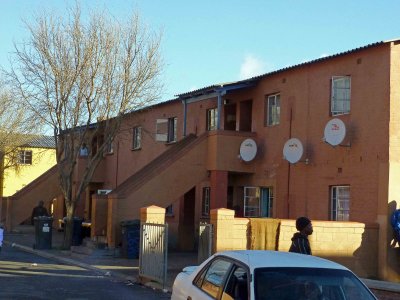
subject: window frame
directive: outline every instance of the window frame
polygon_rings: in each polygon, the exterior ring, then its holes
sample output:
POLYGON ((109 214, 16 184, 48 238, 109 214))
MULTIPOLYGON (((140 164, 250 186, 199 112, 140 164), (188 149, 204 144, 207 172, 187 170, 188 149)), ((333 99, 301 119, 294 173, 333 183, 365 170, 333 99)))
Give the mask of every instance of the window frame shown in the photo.
POLYGON ((351 108, 351 76, 349 75, 345 75, 343 76, 332 76, 331 81, 331 90, 330 109, 330 113, 332 116, 336 116, 341 115, 350 114, 351 108), (341 81, 348 79, 348 87, 346 86, 347 84, 345 83, 345 87, 338 87, 337 84, 340 80, 341 81), (343 93, 346 93, 347 98, 340 99, 337 95, 342 93, 339 93, 339 89, 343 93), (337 109, 338 105, 341 101, 341 109, 337 109), (347 93, 345 92, 343 91, 347 91, 347 93))
POLYGON ((276 126, 280 124, 281 110, 281 100, 280 102, 281 94, 279 93, 273 93, 275 94, 267 95, 265 97, 265 117, 264 124, 269 127, 276 126), (270 104, 273 100, 274 103, 270 105, 270 104))
POLYGON ((170 117, 172 118, 168 118, 168 126, 167 141, 168 143, 172 143, 177 141, 177 117, 170 117))
POLYGON ((212 131, 217 130, 218 114, 218 108, 216 107, 212 108, 210 108, 206 110, 206 121, 207 131, 212 131))
POLYGON ((243 216, 246 217, 259 217, 260 215, 261 210, 260 191, 258 187, 250 186, 245 186, 244 189, 243 199, 244 201, 243 212, 243 216), (255 199, 258 201, 258 205, 248 205, 248 202, 255 199), (247 196, 246 191, 248 191, 249 190, 255 190, 255 196, 251 195, 247 196), (249 214, 249 206, 252 210, 254 210, 258 213, 253 214, 249 214))
MULTIPOLYGON (((228 258, 221 256, 219 256, 209 262, 196 276, 193 281, 192 284, 201 291, 209 296, 214 299, 219 299, 223 292, 228 278, 230 277, 232 270, 235 266, 235 262, 228 258), (218 286, 218 290, 215 295, 210 294, 208 290, 206 290, 203 286, 206 280, 206 278, 209 273, 210 268, 217 262, 225 262, 229 263, 229 267, 227 268, 223 277, 222 276, 221 284, 222 285, 218 286)), ((212 282, 208 281, 208 282, 212 284, 212 282)))
POLYGON ((272 217, 273 213, 274 190, 272 186, 264 186, 260 187, 252 186, 243 186, 243 217, 263 218, 267 218, 272 217), (251 209, 256 209, 257 214, 249 214, 249 210, 248 199, 250 198, 257 199, 258 205, 249 206, 253 208, 251 209), (267 209, 266 216, 264 216, 263 196, 268 190, 268 199, 265 199, 267 205, 267 209), (248 195, 247 191, 253 189, 255 190, 254 195, 246 196, 248 195))
POLYGON ((351 193, 351 189, 350 185, 336 185, 330 187, 330 219, 333 221, 350 221, 350 209, 351 193), (341 199, 339 198, 339 194, 340 190, 347 190, 347 199, 341 199), (347 202, 347 209, 346 206, 342 204, 346 204, 347 202), (344 208, 340 208, 340 206, 344 206, 344 208))
POLYGON ((201 210, 202 217, 209 217, 210 213, 210 194, 211 190, 210 187, 203 187, 202 192, 202 208, 201 206, 202 212, 201 210))
POLYGON ((132 137, 132 150, 140 150, 142 146, 142 127, 140 126, 135 126, 134 128, 133 126, 132 137))
POLYGON ((33 157, 33 151, 31 150, 19 150, 18 155, 18 164, 23 165, 32 165, 33 157))

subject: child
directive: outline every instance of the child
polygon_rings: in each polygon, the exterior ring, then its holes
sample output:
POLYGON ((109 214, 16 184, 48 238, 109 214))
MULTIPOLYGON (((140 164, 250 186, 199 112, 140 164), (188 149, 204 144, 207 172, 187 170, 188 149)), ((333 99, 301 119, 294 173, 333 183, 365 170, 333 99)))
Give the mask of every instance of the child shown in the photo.
POLYGON ((4 231, 3 224, 0 223, 0 253, 2 249, 3 237, 3 233, 4 231))
POLYGON ((313 233, 313 229, 311 221, 306 217, 301 217, 296 220, 296 228, 299 232, 295 233, 293 237, 292 238, 292 243, 289 252, 293 252, 298 253, 310 255, 312 254, 310 244, 308 238, 308 236, 312 234, 313 233))

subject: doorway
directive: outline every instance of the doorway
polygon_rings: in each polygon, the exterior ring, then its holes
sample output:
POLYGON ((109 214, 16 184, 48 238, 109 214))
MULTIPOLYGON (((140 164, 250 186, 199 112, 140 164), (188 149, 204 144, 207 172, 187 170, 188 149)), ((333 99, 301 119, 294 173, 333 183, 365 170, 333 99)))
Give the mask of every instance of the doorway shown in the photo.
POLYGON ((179 232, 179 249, 182 251, 194 251, 195 249, 195 202, 196 190, 197 189, 193 188, 186 193, 183 198, 183 202, 181 205, 180 213, 179 232))
POLYGON ((233 104, 228 104, 224 106, 224 130, 236 131, 236 105, 235 103, 233 104))
POLYGON ((248 101, 244 101, 240 102, 240 119, 239 130, 242 131, 246 131, 251 132, 252 118, 252 100, 246 100, 248 101))

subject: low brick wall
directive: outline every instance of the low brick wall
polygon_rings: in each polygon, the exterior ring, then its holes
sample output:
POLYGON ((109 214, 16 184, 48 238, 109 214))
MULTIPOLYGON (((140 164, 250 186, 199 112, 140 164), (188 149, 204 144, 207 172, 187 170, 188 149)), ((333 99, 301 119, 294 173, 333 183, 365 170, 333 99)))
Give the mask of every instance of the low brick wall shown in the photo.
MULTIPOLYGON (((377 278, 378 236, 379 224, 368 224, 353 222, 313 221, 314 232, 310 239, 313 255, 329 259, 339 263, 349 268, 359 276, 366 278, 377 278)), ((214 227, 214 239, 213 243, 214 251, 249 249, 250 241, 250 224, 249 219, 245 218, 234 218, 234 211, 226 209, 211 210, 211 216, 210 220, 214 227)), ((281 220, 278 251, 288 251, 291 243, 291 239, 296 230, 294 220, 281 220)))

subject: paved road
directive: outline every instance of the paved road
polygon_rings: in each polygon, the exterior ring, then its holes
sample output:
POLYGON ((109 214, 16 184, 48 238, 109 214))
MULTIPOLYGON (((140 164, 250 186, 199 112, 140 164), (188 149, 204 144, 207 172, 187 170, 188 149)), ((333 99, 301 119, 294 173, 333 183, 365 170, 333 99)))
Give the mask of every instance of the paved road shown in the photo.
POLYGON ((69 266, 28 253, 4 245, 0 256, 0 299, 75 299, 79 300, 94 299, 98 300, 105 299, 170 299, 170 295, 159 291, 155 291, 129 282, 123 282, 111 277, 103 276, 93 271, 86 270, 75 266, 69 266))

